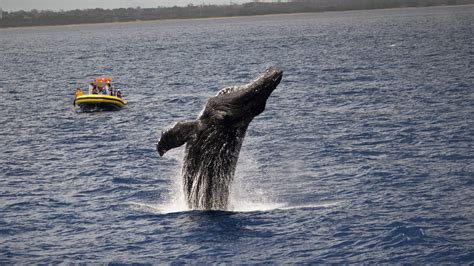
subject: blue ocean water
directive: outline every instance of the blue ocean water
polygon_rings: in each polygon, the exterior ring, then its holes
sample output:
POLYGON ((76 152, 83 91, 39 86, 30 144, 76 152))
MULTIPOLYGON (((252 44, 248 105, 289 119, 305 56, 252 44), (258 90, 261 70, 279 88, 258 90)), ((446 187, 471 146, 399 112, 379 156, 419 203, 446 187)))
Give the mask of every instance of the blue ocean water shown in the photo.
POLYGON ((0 264, 81 262, 90 263, 411 263, 474 263, 474 27, 474 6, 462 6, 251 17, 12 29, 0 29, 0 264), (284 79, 268 101, 266 110, 251 123, 241 152, 228 210, 207 212, 186 210, 179 177, 184 149, 172 150, 160 159, 154 148, 161 131, 176 122, 197 117, 207 99, 225 86, 246 83, 264 70, 268 64, 285 70, 284 79), (123 89, 130 105, 118 112, 82 113, 72 107, 74 90, 97 76, 113 76, 117 86, 123 89))

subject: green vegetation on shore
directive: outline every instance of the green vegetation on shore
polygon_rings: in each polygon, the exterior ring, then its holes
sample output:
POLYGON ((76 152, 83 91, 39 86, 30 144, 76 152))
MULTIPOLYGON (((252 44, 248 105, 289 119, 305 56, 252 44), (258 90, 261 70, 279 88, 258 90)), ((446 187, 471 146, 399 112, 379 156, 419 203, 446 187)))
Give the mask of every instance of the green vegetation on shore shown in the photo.
POLYGON ((27 11, 5 12, 0 11, 0 28, 15 27, 61 25, 95 23, 125 22, 167 19, 205 18, 220 17, 243 16, 313 12, 376 9, 406 7, 419 7, 445 5, 457 5, 474 4, 474 0, 291 0, 293 1, 263 2, 252 2, 239 5, 235 4, 231 5, 194 5, 190 4, 186 7, 182 7, 132 8, 104 9, 97 8, 93 9, 62 11, 57 12, 51 11, 41 11, 35 10, 27 11))

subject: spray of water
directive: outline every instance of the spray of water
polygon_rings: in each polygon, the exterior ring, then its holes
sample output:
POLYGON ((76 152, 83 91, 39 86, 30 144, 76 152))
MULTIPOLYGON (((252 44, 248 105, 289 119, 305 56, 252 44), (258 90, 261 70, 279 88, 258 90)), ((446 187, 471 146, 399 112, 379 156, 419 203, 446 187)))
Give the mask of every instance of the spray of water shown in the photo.
POLYGON ((229 208, 230 211, 240 212, 255 211, 266 211, 280 208, 287 205, 286 203, 279 203, 271 190, 272 189, 265 188, 260 184, 265 183, 272 183, 271 176, 267 176, 265 172, 261 171, 259 163, 251 153, 247 151, 243 151, 240 155, 239 161, 233 183, 231 184, 231 188, 229 208))
MULTIPOLYGON (((329 208, 334 206, 341 205, 345 201, 320 202, 315 204, 292 205, 285 202, 281 202, 271 189, 272 179, 272 174, 263 172, 258 162, 252 154, 247 151, 243 151, 240 156, 235 176, 230 188, 229 203, 227 211, 236 212, 252 212, 293 209, 306 208, 329 208)), ((179 162, 179 166, 175 168, 176 172, 171 175, 171 180, 168 192, 163 195, 159 203, 153 204, 134 202, 129 203, 133 209, 146 212, 163 214, 190 211, 187 204, 183 186, 183 179, 180 171, 183 160, 184 149, 176 149, 168 153, 167 158, 179 162)))
POLYGON ((169 213, 182 212, 189 211, 185 198, 183 187, 183 180, 181 176, 182 161, 184 150, 182 149, 176 149, 169 152, 167 157, 172 160, 179 162, 179 166, 176 168, 176 172, 171 175, 171 179, 170 186, 167 193, 163 196, 161 201, 155 205, 151 205, 152 209, 156 212, 161 213, 169 213))
MULTIPOLYGON (((271 183, 269 176, 265 176, 265 173, 261 171, 257 160, 248 152, 242 152, 240 156, 238 165, 234 179, 230 186, 230 190, 228 211, 237 212, 243 212, 266 211, 277 209, 287 208, 289 204, 277 202, 271 191, 261 186, 263 179, 271 183)), ((165 213, 184 212, 190 210, 187 205, 183 187, 183 179, 181 176, 181 172, 177 170, 172 176, 172 180, 169 192, 162 198, 162 202, 155 205, 142 204, 138 207, 142 210, 150 211, 160 213, 165 213)), ((183 163, 182 159, 184 151, 183 149, 177 149, 169 153, 168 158, 183 163)), ((181 169, 180 166, 175 169, 181 169)))

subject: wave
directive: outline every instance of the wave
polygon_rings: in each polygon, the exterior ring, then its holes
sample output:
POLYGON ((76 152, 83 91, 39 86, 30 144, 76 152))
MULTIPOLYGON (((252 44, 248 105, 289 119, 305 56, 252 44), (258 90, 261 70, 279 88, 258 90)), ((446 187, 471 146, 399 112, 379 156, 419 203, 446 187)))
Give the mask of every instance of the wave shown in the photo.
MULTIPOLYGON (((337 200, 333 201, 328 201, 316 203, 299 204, 295 205, 284 203, 273 203, 251 202, 241 202, 237 205, 233 205, 227 210, 214 210, 217 211, 222 211, 236 213, 261 212, 266 212, 278 210, 310 209, 314 208, 318 209, 323 208, 328 208, 337 207, 343 205, 345 201, 343 200, 337 200)), ((202 211, 206 212, 210 210, 192 210, 188 208, 184 202, 179 202, 161 204, 157 203, 131 202, 127 203, 133 210, 156 214, 163 214, 178 213, 202 211)))

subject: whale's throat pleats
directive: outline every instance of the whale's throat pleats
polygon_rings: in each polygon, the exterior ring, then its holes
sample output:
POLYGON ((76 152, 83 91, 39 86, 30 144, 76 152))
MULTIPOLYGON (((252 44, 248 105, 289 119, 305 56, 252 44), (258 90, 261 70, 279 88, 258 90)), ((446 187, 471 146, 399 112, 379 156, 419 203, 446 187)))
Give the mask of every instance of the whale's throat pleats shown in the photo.
POLYGON ((220 128, 217 126, 210 126, 210 127, 196 135, 194 139, 188 142, 186 146, 186 153, 183 165, 182 173, 184 180, 184 190, 188 206, 192 209, 226 209, 228 204, 228 198, 230 186, 233 179, 238 158, 247 127, 231 128, 220 128))

